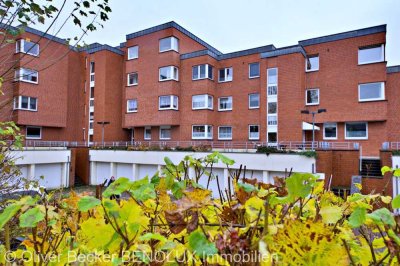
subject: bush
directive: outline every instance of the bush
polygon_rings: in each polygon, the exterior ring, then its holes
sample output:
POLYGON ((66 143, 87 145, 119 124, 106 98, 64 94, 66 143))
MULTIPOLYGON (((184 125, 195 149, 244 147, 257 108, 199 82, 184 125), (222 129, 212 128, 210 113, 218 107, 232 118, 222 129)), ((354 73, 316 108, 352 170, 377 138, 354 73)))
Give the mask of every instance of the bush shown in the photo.
MULTIPOLYGON (((213 265, 399 265, 400 237, 399 221, 392 214, 393 208, 400 208, 400 195, 393 200, 386 196, 353 194, 344 200, 325 190, 323 182, 318 182, 314 175, 295 173, 285 179, 276 180, 275 185, 267 184, 243 178, 240 171, 229 170, 228 182, 233 189, 220 190, 217 198, 212 198, 212 192, 198 184, 201 179, 215 180, 213 173, 205 171, 219 162, 230 166, 235 162, 218 153, 213 153, 202 159, 187 156, 177 166, 165 157, 166 165, 161 172, 152 177, 134 181, 122 177, 110 185, 102 194, 102 199, 72 193, 68 199, 56 198, 54 194, 47 195, 40 203, 38 198, 25 197, 18 201, 10 202, 0 215, 0 229, 13 220, 19 221, 19 228, 25 232, 25 239, 22 244, 24 251, 11 252, 5 257, 6 251, 4 246, 0 246, 0 263, 5 264, 5 258, 15 258, 15 263, 23 263, 23 257, 35 253, 38 265, 49 264, 49 259, 54 257, 58 260, 52 265, 62 265, 73 263, 75 258, 96 259, 97 265, 112 257, 112 265, 179 265, 213 265), (188 178, 189 168, 194 168, 194 178, 188 178)), ((383 171, 393 171, 386 167, 383 171)))

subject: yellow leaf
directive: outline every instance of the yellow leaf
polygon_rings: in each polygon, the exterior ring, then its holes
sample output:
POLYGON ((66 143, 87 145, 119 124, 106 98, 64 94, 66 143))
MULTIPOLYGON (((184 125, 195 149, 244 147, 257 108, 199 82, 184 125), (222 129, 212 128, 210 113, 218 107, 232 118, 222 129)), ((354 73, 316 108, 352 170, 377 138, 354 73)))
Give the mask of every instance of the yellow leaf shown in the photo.
POLYGON ((342 210, 340 207, 336 206, 326 206, 321 208, 320 213, 322 217, 323 222, 327 224, 333 224, 337 222, 342 216, 342 210))
POLYGON ((388 196, 381 196, 382 203, 383 202, 386 204, 390 204, 392 200, 392 197, 388 196))

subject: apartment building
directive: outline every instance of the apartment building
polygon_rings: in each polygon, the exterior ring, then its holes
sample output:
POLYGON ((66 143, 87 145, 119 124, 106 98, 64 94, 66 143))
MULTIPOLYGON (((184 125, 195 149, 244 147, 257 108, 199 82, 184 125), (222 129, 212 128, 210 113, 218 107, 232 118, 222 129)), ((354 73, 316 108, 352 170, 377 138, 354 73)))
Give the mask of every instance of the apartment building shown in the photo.
MULTIPOLYGON (((378 156, 383 142, 400 141, 400 124, 397 115, 400 105, 397 89, 400 84, 400 66, 387 67, 385 54, 386 38, 386 25, 356 30, 300 41, 294 46, 277 48, 273 44, 231 53, 223 53, 173 21, 144 30, 126 35, 126 41, 117 47, 95 43, 80 49, 70 48, 64 40, 28 28, 20 37, 15 45, 0 52, 0 56, 9 56, 15 59, 22 58, 13 68, 13 77, 4 84, 3 90, 7 92, 3 99, 8 105, 0 111, 2 119, 13 119, 24 129, 27 139, 71 141, 195 141, 268 143, 275 146, 290 141, 312 141, 313 117, 311 113, 315 112, 315 140, 326 144, 333 143, 351 142, 367 156, 378 156)), ((11 67, 5 63, 0 68, 11 67)))

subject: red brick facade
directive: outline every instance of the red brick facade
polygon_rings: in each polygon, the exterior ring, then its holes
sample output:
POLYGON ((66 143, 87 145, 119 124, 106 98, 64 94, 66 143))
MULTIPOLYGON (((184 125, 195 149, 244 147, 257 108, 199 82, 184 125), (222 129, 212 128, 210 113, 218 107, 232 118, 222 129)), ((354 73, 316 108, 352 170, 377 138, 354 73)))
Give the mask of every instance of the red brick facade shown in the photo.
MULTIPOLYGON (((116 48, 105 45, 93 44, 81 49, 72 49, 51 37, 41 38, 35 30, 28 30, 18 38, 37 42, 40 46, 40 53, 38 57, 15 52, 14 43, 1 51, 0 56, 10 56, 15 59, 24 57, 14 68, 23 67, 39 71, 38 84, 11 81, 12 77, 3 85, 1 120, 14 119, 20 127, 31 126, 41 127, 41 140, 102 141, 102 122, 109 122, 104 128, 104 141, 143 141, 145 127, 151 127, 151 140, 160 141, 160 127, 170 126, 170 141, 193 141, 192 130, 193 125, 212 125, 212 135, 208 140, 219 141, 218 126, 231 126, 231 142, 258 141, 249 139, 249 125, 259 125, 259 142, 269 141, 267 132, 276 132, 277 142, 311 140, 311 132, 302 129, 303 122, 311 123, 311 116, 299 113, 304 109, 312 111, 322 108, 328 111, 316 115, 316 124, 320 129, 316 134, 316 141, 339 142, 353 141, 361 144, 363 155, 378 156, 383 142, 400 140, 400 124, 396 118, 400 105, 396 92, 400 83, 400 71, 388 71, 385 59, 375 63, 358 65, 359 48, 386 44, 386 25, 301 41, 296 46, 277 48, 271 45, 225 55, 173 22, 150 28, 150 29, 127 35, 127 41, 116 48), (267 124, 267 102, 271 101, 267 93, 268 70, 275 67, 278 73, 276 102, 277 108, 277 124, 267 124), (384 96, 381 100, 359 102, 358 84, 384 82, 384 96), (345 124, 350 122, 368 122, 368 136, 363 139, 345 139, 345 124), (12 110, 12 98, 21 95, 37 98, 37 111, 12 110), (206 94, 213 96, 213 109, 192 110, 192 96, 206 94), (207 64, 213 67, 213 79, 192 80, 192 67, 207 64), (159 96, 173 95, 178 97, 178 110, 159 110, 159 96), (165 66, 176 66, 179 71, 178 80, 159 81, 159 69, 165 66), (179 40, 179 50, 159 52, 160 40, 172 36, 179 40), (325 140, 323 136, 324 123, 337 123, 336 139, 325 140), (305 71, 306 59, 309 55, 319 55, 319 70, 312 72, 305 71), (319 105, 306 105, 306 90, 319 88, 319 105), (219 70, 223 68, 233 68, 233 80, 228 82, 219 82, 219 70), (232 97, 232 111, 219 111, 219 97, 232 97), (249 108, 249 94, 259 93, 259 108, 249 108), (250 63, 259 63, 259 77, 249 78, 249 67, 250 63), (138 85, 127 86, 128 73, 138 73, 138 85), (138 58, 128 60, 128 47, 138 46, 138 58), (128 99, 137 99, 137 112, 127 112, 128 99), (91 82, 90 66, 93 61, 95 65, 94 82, 91 82)), ((10 63, 4 63, 0 69, 10 67, 10 63)))

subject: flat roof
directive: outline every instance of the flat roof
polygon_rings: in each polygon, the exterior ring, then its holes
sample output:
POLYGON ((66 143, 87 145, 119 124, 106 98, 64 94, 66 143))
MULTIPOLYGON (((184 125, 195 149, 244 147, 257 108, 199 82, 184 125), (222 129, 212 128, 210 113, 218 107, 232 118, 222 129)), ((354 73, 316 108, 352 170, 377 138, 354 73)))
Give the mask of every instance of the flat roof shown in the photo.
POLYGON ((344 32, 325 36, 313 38, 305 40, 299 41, 299 45, 306 46, 335 41, 346 39, 350 38, 363 36, 382 32, 386 32, 386 24, 376 26, 360 29, 344 32))

